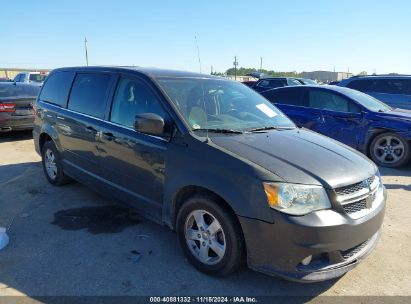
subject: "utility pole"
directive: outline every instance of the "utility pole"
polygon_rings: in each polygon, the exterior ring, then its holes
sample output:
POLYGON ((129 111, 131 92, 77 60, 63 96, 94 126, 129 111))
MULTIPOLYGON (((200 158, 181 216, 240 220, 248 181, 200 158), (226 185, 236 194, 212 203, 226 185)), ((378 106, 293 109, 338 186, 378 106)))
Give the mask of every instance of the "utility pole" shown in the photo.
POLYGON ((85 55, 87 67, 89 65, 88 62, 88 54, 87 45, 87 41, 86 36, 84 40, 85 50, 85 55))
POLYGON ((211 65, 211 75, 213 75, 213 65, 211 65))
POLYGON ((235 56, 235 59, 233 65, 234 65, 235 81, 237 78, 237 69, 238 63, 237 56, 235 56))
POLYGON ((264 57, 260 57, 260 72, 262 72, 263 58, 264 57))

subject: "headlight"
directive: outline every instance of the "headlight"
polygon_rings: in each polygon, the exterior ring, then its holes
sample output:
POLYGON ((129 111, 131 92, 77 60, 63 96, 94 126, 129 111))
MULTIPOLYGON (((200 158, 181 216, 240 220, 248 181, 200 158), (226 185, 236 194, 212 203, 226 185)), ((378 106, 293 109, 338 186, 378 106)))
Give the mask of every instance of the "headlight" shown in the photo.
POLYGON ((331 208, 331 205, 327 195, 323 187, 317 186, 283 183, 272 183, 263 183, 264 188, 269 206, 281 212, 293 215, 304 215, 316 210, 326 209, 331 208))

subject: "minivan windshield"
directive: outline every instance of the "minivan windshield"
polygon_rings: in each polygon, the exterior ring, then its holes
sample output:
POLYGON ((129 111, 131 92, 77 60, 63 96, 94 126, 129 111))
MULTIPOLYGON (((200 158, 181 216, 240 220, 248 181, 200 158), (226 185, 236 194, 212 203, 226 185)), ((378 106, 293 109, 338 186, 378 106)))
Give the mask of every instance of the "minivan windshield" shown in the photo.
POLYGON ((349 89, 342 89, 344 90, 344 94, 348 96, 350 98, 356 101, 368 109, 368 110, 376 112, 385 112, 390 111, 393 109, 391 107, 384 103, 367 94, 355 90, 349 89))
POLYGON ((291 120, 263 97, 243 84, 232 81, 221 79, 191 78, 176 78, 162 77, 158 79, 160 85, 178 109, 192 130, 196 130, 221 131, 221 133, 229 133, 271 129, 272 128, 294 128, 295 126, 291 120))

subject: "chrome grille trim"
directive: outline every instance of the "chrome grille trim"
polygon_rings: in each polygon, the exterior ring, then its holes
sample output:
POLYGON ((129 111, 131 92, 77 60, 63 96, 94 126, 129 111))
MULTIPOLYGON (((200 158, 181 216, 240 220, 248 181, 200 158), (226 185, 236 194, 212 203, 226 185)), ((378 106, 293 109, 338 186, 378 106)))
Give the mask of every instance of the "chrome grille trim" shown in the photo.
POLYGON ((367 214, 373 209, 373 206, 380 183, 380 178, 375 175, 367 179, 357 183, 335 189, 336 197, 338 203, 339 203, 346 214, 353 218, 358 218, 363 216, 367 214), (373 201, 370 203, 370 196, 373 201))
POLYGON ((342 205, 344 210, 347 214, 350 214, 361 211, 362 210, 367 208, 366 200, 364 199, 362 199, 362 200, 351 203, 346 204, 342 205))

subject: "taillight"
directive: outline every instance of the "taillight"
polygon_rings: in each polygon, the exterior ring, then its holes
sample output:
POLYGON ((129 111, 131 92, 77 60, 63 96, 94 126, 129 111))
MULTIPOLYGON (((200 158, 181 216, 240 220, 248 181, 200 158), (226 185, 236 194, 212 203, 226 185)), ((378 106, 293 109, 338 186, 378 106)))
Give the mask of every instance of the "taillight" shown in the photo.
POLYGON ((15 108, 16 104, 10 103, 0 103, 0 112, 15 112, 15 108))

